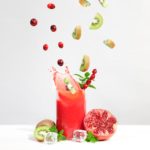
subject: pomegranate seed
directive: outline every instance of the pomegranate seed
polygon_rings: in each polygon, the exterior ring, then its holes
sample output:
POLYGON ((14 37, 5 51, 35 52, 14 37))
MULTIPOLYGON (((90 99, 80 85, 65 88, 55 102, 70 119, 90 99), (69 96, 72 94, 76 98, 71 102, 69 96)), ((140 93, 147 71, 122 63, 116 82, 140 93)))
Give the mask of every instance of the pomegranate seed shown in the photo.
POLYGON ((91 84, 91 80, 90 79, 86 81, 86 84, 89 85, 91 84))
POLYGON ((59 48, 63 48, 64 46, 65 45, 61 42, 58 43, 59 48))
POLYGON ((54 9, 55 8, 55 4, 51 3, 47 4, 47 7, 50 9, 54 9))
POLYGON ((64 62, 62 59, 58 59, 57 63, 59 66, 63 66, 64 62))
POLYGON ((85 84, 83 85, 83 89, 85 89, 89 86, 86 84, 85 84))
POLYGON ((37 19, 33 18, 30 20, 30 24, 33 26, 36 26, 38 22, 37 19))
POLYGON ((43 46, 43 50, 47 51, 48 49, 48 44, 44 44, 43 46))
POLYGON ((93 69, 92 72, 94 74, 98 73, 97 72, 97 69, 93 69))
POLYGON ((51 27, 50 28, 52 32, 55 32, 57 29, 56 25, 51 25, 51 27))
POLYGON ((90 76, 90 80, 94 80, 95 78, 95 74, 93 74, 90 76))

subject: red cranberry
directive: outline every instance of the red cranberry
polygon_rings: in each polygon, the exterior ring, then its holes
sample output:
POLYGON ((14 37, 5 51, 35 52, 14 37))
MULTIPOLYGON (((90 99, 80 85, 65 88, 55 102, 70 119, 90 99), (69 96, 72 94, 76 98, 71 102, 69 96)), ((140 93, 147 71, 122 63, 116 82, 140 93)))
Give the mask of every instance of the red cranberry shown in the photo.
POLYGON ((95 78, 95 74, 93 74, 90 76, 90 80, 94 80, 95 78))
POLYGON ((50 28, 52 32, 55 32, 57 29, 56 25, 51 25, 51 27, 50 28))
POLYGON ((36 26, 38 22, 37 19, 33 18, 30 20, 30 24, 33 26, 36 26))
POLYGON ((50 9, 54 9, 55 8, 55 4, 51 3, 47 4, 47 7, 50 9))
POLYGON ((87 80, 86 83, 88 85, 92 84, 91 83, 91 80, 87 80))
POLYGON ((98 73, 97 72, 97 69, 93 69, 92 72, 94 74, 98 73))
POLYGON ((83 89, 85 89, 89 86, 86 84, 85 84, 83 85, 83 89))
POLYGON ((59 66, 63 66, 64 62, 62 59, 58 59, 57 63, 59 66))
POLYGON ((43 46, 43 50, 47 51, 48 49, 48 44, 44 44, 43 46))
POLYGON ((63 48, 64 46, 65 45, 61 42, 58 43, 59 48, 63 48))

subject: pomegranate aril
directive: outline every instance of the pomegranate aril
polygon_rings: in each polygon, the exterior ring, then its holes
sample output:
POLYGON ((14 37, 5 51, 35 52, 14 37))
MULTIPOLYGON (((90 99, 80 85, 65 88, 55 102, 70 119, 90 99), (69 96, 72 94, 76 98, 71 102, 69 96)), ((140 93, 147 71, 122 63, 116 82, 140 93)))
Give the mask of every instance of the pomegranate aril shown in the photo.
POLYGON ((113 124, 117 122, 117 120, 113 117, 109 117, 111 118, 108 118, 107 122, 109 122, 113 124))
POLYGON ((59 42, 58 45, 59 48, 63 48, 64 46, 65 45, 61 42, 59 42))
POLYGON ((37 19, 33 18, 30 20, 30 24, 33 26, 36 26, 38 22, 37 19))
POLYGON ((58 59, 57 63, 59 66, 63 66, 64 62, 62 59, 58 59))
POLYGON ((102 115, 103 122, 104 121, 106 121, 108 116, 108 114, 105 110, 102 115))
POLYGON ((52 32, 55 32, 57 29, 56 25, 51 25, 51 27, 50 28, 52 32))
POLYGON ((43 50, 46 51, 48 50, 48 44, 44 44, 43 46, 43 50))
POLYGON ((111 127, 106 129, 108 130, 107 131, 111 134, 113 133, 113 128, 111 127))
POLYGON ((55 4, 51 3, 47 4, 47 7, 50 9, 54 9, 55 8, 55 4))

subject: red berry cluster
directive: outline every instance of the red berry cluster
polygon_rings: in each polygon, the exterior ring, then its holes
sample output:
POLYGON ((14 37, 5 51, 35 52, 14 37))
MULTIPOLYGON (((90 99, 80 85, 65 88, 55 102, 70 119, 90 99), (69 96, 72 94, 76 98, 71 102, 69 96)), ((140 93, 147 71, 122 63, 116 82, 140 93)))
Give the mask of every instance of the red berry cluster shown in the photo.
POLYGON ((96 79, 95 78, 95 74, 97 73, 97 69, 93 69, 92 72, 91 76, 89 78, 83 86, 83 89, 85 89, 91 84, 92 80, 96 79))

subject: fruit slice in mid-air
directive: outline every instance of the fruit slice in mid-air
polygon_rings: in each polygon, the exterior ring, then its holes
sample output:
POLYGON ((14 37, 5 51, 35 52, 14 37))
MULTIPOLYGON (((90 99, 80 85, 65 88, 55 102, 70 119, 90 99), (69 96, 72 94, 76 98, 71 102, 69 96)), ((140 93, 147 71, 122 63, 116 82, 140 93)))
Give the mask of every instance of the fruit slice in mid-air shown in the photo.
POLYGON ((74 30, 72 34, 72 37, 75 39, 79 40, 81 37, 81 26, 77 25, 74 30))
POLYGON ((103 25, 103 18, 101 14, 99 13, 97 13, 94 18, 94 21, 91 23, 90 28, 91 29, 95 29, 93 30, 98 29, 103 25))
POLYGON ((98 140, 106 140, 108 139, 115 133, 117 125, 117 121, 114 115, 112 115, 109 111, 102 109, 94 109, 89 112, 88 113, 84 119, 84 126, 87 132, 91 132, 98 140))
POLYGON ((44 137, 46 133, 50 131, 50 127, 51 128, 56 125, 55 124, 52 120, 45 119, 45 120, 40 121, 36 126, 34 133, 34 136, 37 141, 42 142, 44 141, 44 137))
POLYGON ((99 4, 100 3, 102 7, 106 8, 108 5, 108 4, 107 0, 99 0, 99 4))
POLYGON ((83 7, 87 7, 91 5, 91 3, 89 1, 85 0, 79 0, 79 2, 83 7))
POLYGON ((115 46, 114 40, 113 42, 111 39, 106 39, 108 40, 104 40, 104 44, 110 48, 114 48, 115 46))
POLYGON ((84 55, 82 60, 82 64, 80 66, 80 71, 84 72, 88 70, 90 65, 90 57, 88 55, 84 55))

